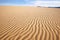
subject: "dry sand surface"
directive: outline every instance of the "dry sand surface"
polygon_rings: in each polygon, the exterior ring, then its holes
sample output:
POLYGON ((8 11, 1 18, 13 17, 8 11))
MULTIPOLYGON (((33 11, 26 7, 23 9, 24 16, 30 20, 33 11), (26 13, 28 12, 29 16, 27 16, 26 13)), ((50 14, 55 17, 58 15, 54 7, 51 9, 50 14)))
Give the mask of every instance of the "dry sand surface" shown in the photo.
POLYGON ((0 6, 0 40, 60 40, 60 9, 58 8, 44 8, 34 7, 30 7, 24 6, 26 7, 18 6, 0 6))

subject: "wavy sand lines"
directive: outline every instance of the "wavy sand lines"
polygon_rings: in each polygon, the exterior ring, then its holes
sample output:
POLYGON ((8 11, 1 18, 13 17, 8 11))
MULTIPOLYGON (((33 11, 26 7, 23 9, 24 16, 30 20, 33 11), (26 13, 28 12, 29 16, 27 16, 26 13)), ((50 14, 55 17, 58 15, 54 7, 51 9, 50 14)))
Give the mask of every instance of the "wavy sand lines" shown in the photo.
MULTIPOLYGON (((20 7, 22 8, 18 7, 19 10, 17 10, 17 7, 10 7, 12 8, 14 8, 12 11, 10 8, 9 6, 8 8, 7 6, 5 9, 6 11, 5 15, 3 12, 1 12, 0 17, 0 40, 60 40, 60 12, 58 12, 59 10, 58 9, 48 8, 42 8, 30 7, 32 8, 28 7, 20 7), (8 10, 6 8, 7 8, 9 9, 11 10, 8 10), (8 11, 8 12, 7 13, 7 11, 8 11), (10 12, 10 13, 9 14, 9 12, 10 12)), ((4 12, 5 12, 5 11, 4 10, 4 12)))

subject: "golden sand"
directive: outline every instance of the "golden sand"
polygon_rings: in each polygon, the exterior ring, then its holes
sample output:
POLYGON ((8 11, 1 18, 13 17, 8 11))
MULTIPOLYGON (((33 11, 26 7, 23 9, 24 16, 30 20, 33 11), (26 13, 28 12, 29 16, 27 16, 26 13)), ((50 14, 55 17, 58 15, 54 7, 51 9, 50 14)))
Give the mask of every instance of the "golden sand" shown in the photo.
POLYGON ((26 7, 20 6, 0 6, 0 40, 60 40, 60 9, 56 8, 44 8, 34 7, 30 7, 24 6, 26 7))

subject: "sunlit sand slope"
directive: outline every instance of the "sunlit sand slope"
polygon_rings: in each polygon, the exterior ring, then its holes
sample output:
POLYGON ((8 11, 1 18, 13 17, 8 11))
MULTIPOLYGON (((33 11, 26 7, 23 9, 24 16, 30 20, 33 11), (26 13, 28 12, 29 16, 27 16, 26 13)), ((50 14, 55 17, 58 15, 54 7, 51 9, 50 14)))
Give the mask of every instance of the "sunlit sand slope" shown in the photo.
POLYGON ((46 8, 32 7, 16 7, 18 6, 14 7, 10 6, 11 7, 7 6, 2 6, 4 7, 0 6, 0 40, 60 40, 60 9, 56 8, 46 8))

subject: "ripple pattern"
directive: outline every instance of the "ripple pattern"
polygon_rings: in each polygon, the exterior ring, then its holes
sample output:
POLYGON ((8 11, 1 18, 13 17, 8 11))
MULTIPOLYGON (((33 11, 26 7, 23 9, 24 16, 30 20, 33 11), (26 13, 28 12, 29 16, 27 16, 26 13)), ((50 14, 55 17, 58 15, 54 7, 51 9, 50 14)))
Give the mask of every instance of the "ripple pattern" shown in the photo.
MULTIPOLYGON (((0 40, 60 40, 60 24, 59 23, 60 23, 60 18, 58 18, 58 16, 60 17, 60 15, 57 16, 55 16, 56 14, 54 15, 51 14, 51 15, 39 15, 39 16, 35 16, 34 15, 32 16, 30 15, 30 16, 28 16, 26 15, 26 16, 22 16, 22 19, 21 16, 16 16, 16 15, 14 15, 12 16, 10 15, 10 16, 6 16, 6 17, 4 17, 2 16, 0 17, 1 20, 0 20, 0 40), (2 19, 1 17, 3 17, 2 19), (11 16, 11 17, 10 16, 11 16), (4 22, 5 21, 5 22, 4 22)), ((2 15, 2 14, 1 15, 2 15)))

